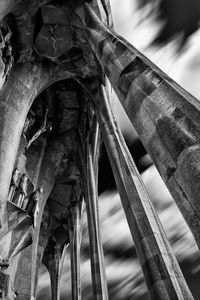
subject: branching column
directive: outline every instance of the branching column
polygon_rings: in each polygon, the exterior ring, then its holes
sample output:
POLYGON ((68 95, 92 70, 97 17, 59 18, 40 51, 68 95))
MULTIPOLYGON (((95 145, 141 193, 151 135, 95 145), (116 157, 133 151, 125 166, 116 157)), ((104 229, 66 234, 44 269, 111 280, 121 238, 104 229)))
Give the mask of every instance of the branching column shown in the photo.
POLYGON ((1 22, 3 18, 15 8, 15 1, 13 0, 2 0, 0 4, 0 20, 1 22))
POLYGON ((199 143, 200 139, 200 105, 199 101, 178 85, 136 49, 125 40, 119 36, 100 21, 88 4, 85 4, 85 22, 88 39, 102 67, 132 123, 145 147, 152 158, 163 179, 192 231, 198 245, 200 248, 200 203, 199 199, 200 191, 200 147, 199 143))
POLYGON ((101 105, 99 115, 100 128, 101 128, 116 182, 128 223, 136 249, 143 271, 147 286, 152 299, 156 299, 160 300, 165 299, 193 299, 192 295, 188 288, 175 257, 172 252, 166 236, 159 219, 152 205, 138 171, 132 159, 119 128, 113 115, 103 89, 101 100, 94 103, 101 105))

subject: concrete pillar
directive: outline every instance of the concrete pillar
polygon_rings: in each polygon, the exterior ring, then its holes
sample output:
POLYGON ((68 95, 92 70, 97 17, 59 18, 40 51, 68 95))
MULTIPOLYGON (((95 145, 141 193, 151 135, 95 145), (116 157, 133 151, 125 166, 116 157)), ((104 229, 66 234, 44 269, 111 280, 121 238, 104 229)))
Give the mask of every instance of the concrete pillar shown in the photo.
MULTIPOLYGON (((44 253, 43 260, 44 265, 46 266, 48 270, 50 275, 51 285, 51 292, 52 300, 60 300, 60 278, 62 265, 63 261, 62 256, 62 251, 60 246, 55 239, 51 238, 50 239, 44 253)), ((65 252, 65 248, 64 246, 64 250, 65 252)))
POLYGON ((159 219, 152 205, 138 171, 132 159, 110 107, 108 99, 106 99, 105 93, 102 89, 101 98, 101 106, 98 114, 99 118, 100 127, 109 157, 117 186, 130 230, 136 249, 144 275, 147 286, 152 299, 156 299, 160 300, 165 299, 194 299, 186 283, 175 257, 172 252, 168 241, 159 219))
POLYGON ((165 183, 171 193, 190 228, 194 236, 199 247, 200 247, 200 180, 200 146, 199 142, 200 130, 200 102, 177 84, 142 54, 125 40, 110 29, 100 21, 88 4, 85 4, 85 11, 86 15, 85 20, 86 30, 89 42, 112 86, 145 147, 150 155, 165 183))
MULTIPOLYGON (((37 225, 34 231, 33 239, 32 252, 32 280, 31 278, 32 284, 32 290, 31 294, 34 295, 36 290, 35 281, 37 268, 39 267, 41 259, 37 249, 40 249, 40 238, 41 240, 40 234, 42 226, 41 224, 43 217, 43 213, 45 208, 46 202, 53 188, 57 172, 64 153, 65 137, 59 135, 55 137, 53 136, 48 138, 44 152, 44 156, 42 161, 37 183, 34 184, 43 188, 42 198, 39 204, 39 213, 37 219, 37 225)), ((37 158, 37 152, 36 155, 37 158)))
POLYGON ((86 174, 87 182, 86 203, 88 224, 90 247, 91 266, 93 289, 93 296, 95 300, 108 300, 108 295, 106 277, 105 271, 103 251, 102 247, 100 230, 99 225, 98 204, 95 174, 95 171, 93 163, 93 158, 91 146, 88 141, 87 150, 87 176, 86 174))

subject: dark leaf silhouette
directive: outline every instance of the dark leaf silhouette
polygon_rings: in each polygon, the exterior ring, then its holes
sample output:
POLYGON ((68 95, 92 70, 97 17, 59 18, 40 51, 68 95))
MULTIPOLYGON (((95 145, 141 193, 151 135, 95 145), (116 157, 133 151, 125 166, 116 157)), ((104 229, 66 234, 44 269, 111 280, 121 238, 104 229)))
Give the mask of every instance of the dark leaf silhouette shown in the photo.
POLYGON ((159 1, 153 0, 138 0, 138 7, 141 8, 150 3, 154 7, 155 13, 155 17, 157 21, 162 21, 163 25, 160 30, 158 34, 153 41, 153 45, 159 45, 169 41, 171 39, 178 35, 179 35, 180 39, 179 38, 180 48, 181 48, 190 36, 197 30, 199 26, 200 14, 200 2, 197 0, 163 0, 159 1))

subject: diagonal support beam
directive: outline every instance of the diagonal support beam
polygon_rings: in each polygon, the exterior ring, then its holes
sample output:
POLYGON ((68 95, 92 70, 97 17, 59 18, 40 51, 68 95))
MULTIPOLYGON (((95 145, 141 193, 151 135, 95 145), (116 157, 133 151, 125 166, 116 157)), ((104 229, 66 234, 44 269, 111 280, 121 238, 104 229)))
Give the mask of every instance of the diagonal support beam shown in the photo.
POLYGON ((114 175, 125 213, 136 249, 143 271, 147 286, 152 299, 194 299, 188 288, 175 257, 172 252, 168 241, 159 219, 152 205, 138 171, 132 159, 110 107, 108 99, 106 99, 105 91, 101 89, 101 107, 99 107, 99 118, 100 128, 103 134, 103 138, 107 149, 114 175))
POLYGON ((155 65, 125 40, 101 22, 89 5, 85 3, 85 11, 86 17, 81 16, 85 21, 86 30, 89 42, 112 86, 145 147, 150 155, 166 185, 171 193, 190 228, 194 236, 199 247, 200 247, 200 203, 199 199, 200 189, 200 147, 199 143, 200 127, 200 105, 199 101, 182 88, 170 78, 155 65))

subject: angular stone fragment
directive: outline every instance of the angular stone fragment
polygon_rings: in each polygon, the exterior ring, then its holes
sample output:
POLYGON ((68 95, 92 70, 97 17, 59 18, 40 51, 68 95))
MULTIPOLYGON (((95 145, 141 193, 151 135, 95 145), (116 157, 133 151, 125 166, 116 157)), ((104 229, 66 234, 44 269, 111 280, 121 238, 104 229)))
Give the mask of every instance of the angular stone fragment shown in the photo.
POLYGON ((63 25, 44 25, 38 35, 35 42, 35 49, 39 56, 41 56, 49 59, 53 61, 54 61, 60 56, 67 52, 72 46, 73 45, 72 38, 72 31, 70 27, 63 25))

